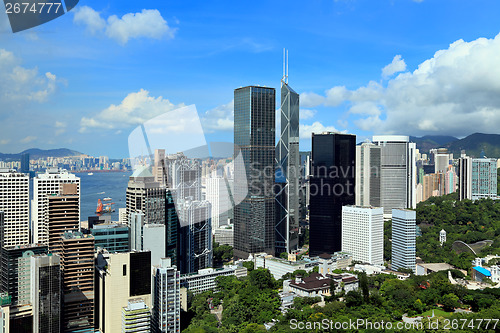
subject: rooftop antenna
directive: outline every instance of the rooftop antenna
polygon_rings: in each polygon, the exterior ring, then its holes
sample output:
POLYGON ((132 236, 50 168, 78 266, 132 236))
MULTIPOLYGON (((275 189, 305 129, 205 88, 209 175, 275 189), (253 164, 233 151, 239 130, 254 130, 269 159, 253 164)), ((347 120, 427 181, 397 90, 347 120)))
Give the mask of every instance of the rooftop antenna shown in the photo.
POLYGON ((287 51, 284 47, 283 52, 283 73, 282 82, 288 84, 288 49, 287 51))

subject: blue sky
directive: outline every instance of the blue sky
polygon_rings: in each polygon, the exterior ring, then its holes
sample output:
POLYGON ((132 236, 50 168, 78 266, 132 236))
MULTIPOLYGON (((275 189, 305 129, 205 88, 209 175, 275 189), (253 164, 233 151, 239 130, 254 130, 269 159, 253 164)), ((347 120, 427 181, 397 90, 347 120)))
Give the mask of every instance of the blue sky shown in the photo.
MULTIPOLYGON (((6 14, 0 12, 0 152, 15 152, 34 147, 47 149, 65 147, 89 154, 125 158, 128 154, 128 135, 141 123, 180 106, 195 104, 208 141, 232 141, 232 110, 233 88, 256 84, 279 88, 282 71, 282 48, 289 48, 289 83, 301 96, 301 151, 310 149, 310 131, 335 130, 357 134, 360 141, 374 134, 453 135, 460 137, 476 132, 497 133, 500 120, 500 38, 500 2, 493 0, 470 1, 466 0, 401 0, 259 1, 81 1, 74 10, 47 24, 14 35, 10 30, 6 14)), ((189 121, 180 121, 189 134, 189 121)))

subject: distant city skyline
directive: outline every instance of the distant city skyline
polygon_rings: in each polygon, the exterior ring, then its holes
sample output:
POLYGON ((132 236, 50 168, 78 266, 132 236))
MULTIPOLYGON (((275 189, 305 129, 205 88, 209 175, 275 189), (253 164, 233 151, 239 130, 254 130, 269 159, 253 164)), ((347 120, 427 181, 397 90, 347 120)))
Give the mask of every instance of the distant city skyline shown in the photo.
POLYGON ((495 133, 500 120, 499 81, 500 27, 497 22, 500 4, 492 0, 482 2, 409 0, 372 2, 367 0, 320 1, 312 3, 287 2, 287 7, 278 2, 266 3, 266 10, 243 3, 222 4, 145 1, 139 2, 113 0, 102 2, 92 0, 80 4, 71 12, 56 20, 24 32, 12 34, 5 11, 0 12, 0 153, 17 153, 33 147, 45 149, 66 147, 95 156, 127 157, 127 134, 143 122, 179 106, 196 104, 208 142, 232 141, 233 121, 233 91, 235 87, 257 84, 278 88, 282 74, 281 57, 283 47, 288 48, 290 57, 290 83, 301 96, 300 150, 311 150, 311 131, 336 130, 356 134, 360 141, 375 134, 432 135, 450 135, 462 137, 472 132, 495 133), (284 17, 295 24, 281 24, 284 17))

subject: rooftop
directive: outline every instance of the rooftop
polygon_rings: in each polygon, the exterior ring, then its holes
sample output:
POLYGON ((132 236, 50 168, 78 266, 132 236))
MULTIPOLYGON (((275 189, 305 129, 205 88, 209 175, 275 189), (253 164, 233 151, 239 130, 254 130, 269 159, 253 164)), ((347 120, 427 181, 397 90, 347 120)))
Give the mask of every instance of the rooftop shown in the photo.
POLYGON ((477 266, 472 268, 485 276, 489 277, 491 276, 491 272, 485 268, 484 268, 480 266, 477 266))

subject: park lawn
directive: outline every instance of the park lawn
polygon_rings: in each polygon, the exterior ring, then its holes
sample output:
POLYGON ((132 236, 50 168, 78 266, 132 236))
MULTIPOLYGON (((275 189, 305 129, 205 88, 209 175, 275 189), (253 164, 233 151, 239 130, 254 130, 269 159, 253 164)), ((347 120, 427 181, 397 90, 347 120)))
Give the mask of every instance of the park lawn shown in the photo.
POLYGON ((449 317, 454 313, 448 312, 443 311, 445 310, 439 309, 431 309, 421 314, 420 316, 426 317, 427 315, 428 317, 432 316, 432 311, 434 311, 434 315, 437 317, 449 317))

